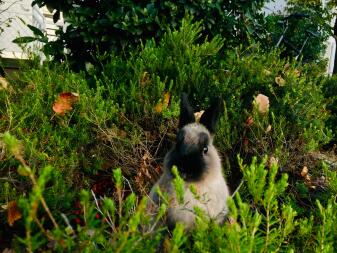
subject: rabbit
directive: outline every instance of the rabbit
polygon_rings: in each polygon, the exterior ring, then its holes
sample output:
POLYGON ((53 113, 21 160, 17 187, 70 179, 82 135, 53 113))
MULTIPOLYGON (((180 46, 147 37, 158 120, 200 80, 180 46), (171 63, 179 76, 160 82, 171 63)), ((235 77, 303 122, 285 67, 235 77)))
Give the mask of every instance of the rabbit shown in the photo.
POLYGON ((152 188, 149 195, 150 199, 150 208, 153 212, 160 204, 161 200, 157 192, 157 186, 163 192, 167 192, 169 199, 169 203, 166 218, 166 224, 170 230, 174 228, 176 223, 180 223, 184 224, 185 229, 190 230, 195 227, 196 214, 194 212, 194 207, 201 209, 206 216, 218 223, 222 223, 225 217, 228 212, 227 199, 229 195, 229 190, 222 172, 221 161, 217 151, 213 144, 213 137, 216 124, 223 110, 223 101, 220 99, 216 100, 201 116, 199 123, 196 122, 192 107, 189 103, 187 94, 183 93, 181 98, 180 109, 179 128, 176 139, 176 143, 170 151, 166 155, 164 159, 164 164, 163 173, 159 179, 152 188), (173 184, 174 177, 171 170, 174 165, 176 166, 180 175, 184 180, 184 199, 182 204, 178 202, 173 184), (189 189, 192 184, 197 193, 198 197, 189 189))

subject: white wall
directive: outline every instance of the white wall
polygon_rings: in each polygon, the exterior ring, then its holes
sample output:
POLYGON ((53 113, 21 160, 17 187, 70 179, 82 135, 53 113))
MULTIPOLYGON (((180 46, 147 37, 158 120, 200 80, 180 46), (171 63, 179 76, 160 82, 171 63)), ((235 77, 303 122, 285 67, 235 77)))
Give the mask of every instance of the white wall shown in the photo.
MULTIPOLYGON (((55 31, 57 28, 57 26, 63 26, 63 20, 62 15, 60 21, 59 20, 55 26, 52 19, 52 15, 46 7, 40 8, 37 6, 31 6, 32 0, 4 0, 4 4, 0 6, 0 10, 3 10, 9 8, 6 12, 2 13, 0 17, 0 21, 9 18, 13 18, 10 27, 5 27, 5 31, 0 35, 0 49, 4 49, 1 56, 4 58, 27 58, 27 57, 19 46, 12 42, 15 38, 23 36, 34 36, 30 30, 20 19, 24 20, 25 23, 30 24, 41 29, 42 31, 47 33, 49 39, 55 39, 55 31)), ((29 43, 30 47, 30 50, 38 51, 39 47, 42 45, 38 43, 29 43)))
POLYGON ((272 13, 276 13, 281 12, 281 14, 284 10, 286 6, 287 0, 271 0, 264 6, 263 11, 266 15, 268 15, 272 13))
POLYGON ((21 48, 16 45, 17 44, 12 43, 12 40, 20 36, 32 36, 32 32, 28 28, 18 17, 19 17, 23 20, 28 24, 32 24, 33 20, 31 2, 30 0, 4 0, 4 4, 0 5, 0 10, 9 9, 2 13, 0 19, 2 21, 8 18, 13 18, 11 24, 10 22, 10 27, 4 27, 4 32, 0 36, 0 48, 4 50, 1 56, 5 58, 24 58, 21 48))

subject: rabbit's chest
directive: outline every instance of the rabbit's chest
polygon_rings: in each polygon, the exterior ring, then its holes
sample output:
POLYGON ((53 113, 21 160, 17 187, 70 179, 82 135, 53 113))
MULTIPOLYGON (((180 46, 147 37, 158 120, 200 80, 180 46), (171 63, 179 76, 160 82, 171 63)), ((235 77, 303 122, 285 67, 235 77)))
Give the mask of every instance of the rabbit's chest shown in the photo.
POLYGON ((221 222, 227 212, 227 205, 226 203, 228 195, 228 189, 225 181, 222 177, 217 180, 214 180, 208 183, 186 184, 183 201, 181 204, 178 200, 175 193, 171 195, 170 207, 168 211, 169 220, 174 223, 179 222, 185 223, 188 226, 193 226, 195 221, 195 208, 200 209, 206 216, 219 222, 221 222), (189 189, 193 185, 194 190, 189 189))

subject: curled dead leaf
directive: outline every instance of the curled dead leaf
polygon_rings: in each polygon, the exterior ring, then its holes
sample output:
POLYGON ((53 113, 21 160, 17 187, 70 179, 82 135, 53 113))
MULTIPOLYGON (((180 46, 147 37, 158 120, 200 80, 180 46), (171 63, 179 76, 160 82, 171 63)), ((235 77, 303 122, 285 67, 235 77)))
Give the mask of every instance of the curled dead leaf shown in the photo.
POLYGON ((269 98, 266 96, 262 94, 258 94, 258 96, 254 99, 254 103, 257 107, 258 111, 260 114, 264 114, 268 112, 269 108, 269 98))
POLYGON ((58 97, 54 103, 52 108, 55 113, 62 116, 69 112, 73 109, 73 106, 77 101, 78 103, 79 95, 78 93, 70 92, 61 92, 58 97))
POLYGON ((304 166, 301 172, 301 176, 305 178, 308 174, 308 170, 307 166, 304 166))
POLYGON ((308 174, 304 176, 304 177, 307 182, 311 182, 311 176, 308 174))
POLYGON ((283 77, 279 75, 275 77, 275 80, 276 84, 277 84, 281 87, 285 85, 286 83, 285 79, 281 78, 283 77))
POLYGON ((7 205, 7 220, 9 225, 12 226, 16 220, 19 220, 22 216, 22 215, 18 208, 16 201, 9 201, 7 205))
POLYGON ((265 131, 267 133, 268 133, 272 130, 272 126, 270 125, 269 124, 265 131))

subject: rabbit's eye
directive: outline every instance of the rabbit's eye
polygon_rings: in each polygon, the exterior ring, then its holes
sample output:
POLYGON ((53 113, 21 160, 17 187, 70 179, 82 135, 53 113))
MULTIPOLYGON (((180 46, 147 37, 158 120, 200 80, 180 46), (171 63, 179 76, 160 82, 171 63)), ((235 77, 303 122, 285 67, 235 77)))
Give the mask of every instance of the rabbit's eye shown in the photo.
POLYGON ((203 153, 206 154, 208 151, 208 146, 205 146, 203 149, 203 153))

